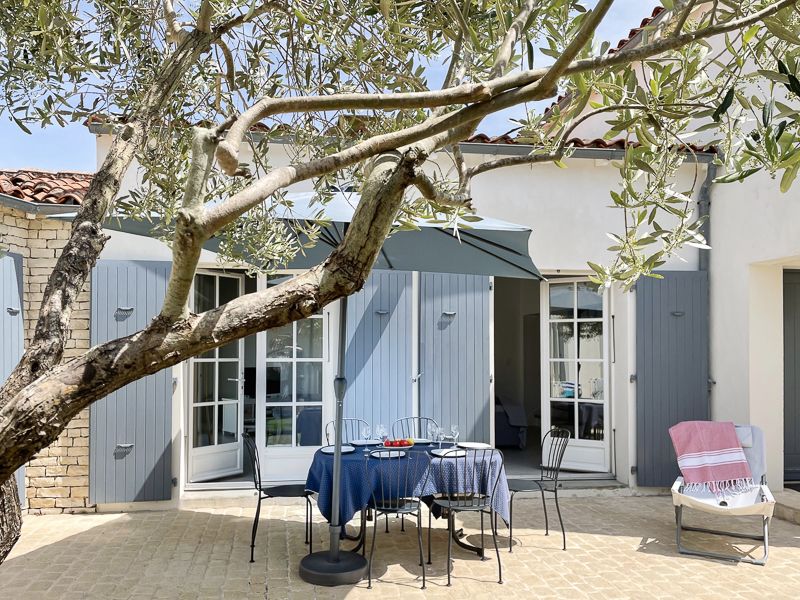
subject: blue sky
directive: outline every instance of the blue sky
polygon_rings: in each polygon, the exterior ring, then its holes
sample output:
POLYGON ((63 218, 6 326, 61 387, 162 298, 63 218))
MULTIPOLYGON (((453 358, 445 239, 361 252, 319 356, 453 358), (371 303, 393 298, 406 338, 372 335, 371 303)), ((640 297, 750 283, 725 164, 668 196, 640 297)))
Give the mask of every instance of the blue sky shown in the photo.
MULTIPOLYGON (((33 134, 27 135, 3 115, 0 116, 0 169, 14 169, 28 167, 57 171, 61 170, 94 171, 96 167, 94 136, 81 124, 73 124, 63 128, 52 126, 45 129, 32 128, 33 134)), ((617 0, 597 32, 599 39, 608 40, 615 44, 621 38, 626 36, 630 28, 638 26, 640 22, 659 2, 655 0, 617 0)), ((524 115, 524 109, 519 107, 490 116, 481 124, 480 131, 492 135, 500 134, 512 128, 509 118, 524 115)))

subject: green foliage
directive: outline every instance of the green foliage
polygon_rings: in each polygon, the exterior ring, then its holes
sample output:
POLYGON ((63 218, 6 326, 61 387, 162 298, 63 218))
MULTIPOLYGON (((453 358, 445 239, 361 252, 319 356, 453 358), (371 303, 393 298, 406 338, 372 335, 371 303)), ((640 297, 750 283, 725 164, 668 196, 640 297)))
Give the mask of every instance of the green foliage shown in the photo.
MULTIPOLYGON (((519 123, 521 139, 533 145, 533 154, 546 156, 563 168, 571 152, 563 144, 589 112, 606 123, 605 139, 626 139, 627 149, 618 165, 620 186, 610 191, 611 204, 622 215, 619 233, 610 234, 616 259, 609 265, 589 264, 598 283, 631 285, 641 276, 650 276, 684 245, 705 246, 702 220, 697 217, 694 199, 705 175, 687 143, 714 144, 720 152, 716 161, 727 168, 716 181, 729 184, 765 172, 780 180, 780 190, 787 191, 800 171, 800 141, 796 116, 800 90, 800 16, 786 9, 762 22, 708 41, 699 41, 641 62, 579 72, 561 78, 557 92, 565 98, 545 112, 533 112, 519 123)), ((217 123, 263 99, 350 92, 385 93, 433 90, 441 83, 428 77, 446 69, 457 50, 464 69, 450 68, 457 81, 476 82, 488 79, 499 45, 522 5, 522 0, 366 0, 299 0, 268 10, 226 33, 184 76, 137 157, 141 172, 141 186, 117 204, 118 212, 156 221, 168 242, 186 182, 192 124, 217 123)), ((167 42, 163 6, 155 0, 11 0, 0 7, 0 112, 24 129, 31 123, 60 124, 102 113, 113 132, 133 113, 173 46, 167 42)), ((423 122, 432 110, 363 110, 297 111, 272 117, 248 140, 247 175, 230 179, 215 170, 208 185, 207 202, 220 202, 278 165, 325 157, 366 139, 423 122)), ((319 223, 288 223, 277 218, 292 209, 285 194, 275 194, 218 235, 222 255, 231 260, 246 260, 259 270, 278 268, 317 240, 319 223)), ((508 62, 506 71, 529 69, 538 61, 549 64, 560 56, 586 21, 591 3, 574 0, 552 0, 536 5, 508 62)), ((410 196, 398 216, 397 229, 413 228, 420 217, 458 230, 474 219, 463 209, 455 209, 410 196)), ((705 14, 685 21, 684 32, 740 18, 769 4, 766 0, 721 1, 707 4, 705 14)), ((360 185, 370 165, 367 161, 315 180, 321 221, 332 188, 360 185)), ((212 29, 256 10, 263 3, 251 0, 212 0, 212 29)), ((434 178, 436 188, 451 194, 465 186, 441 160, 434 178)), ((178 21, 191 29, 198 15, 199 0, 178 4, 178 21)), ((585 45, 578 58, 608 56, 609 43, 585 45)), ((638 43, 647 44, 657 33, 652 25, 644 29, 638 43)), ((680 11, 685 3, 662 0, 666 9, 680 11)), ((462 106, 454 105, 436 110, 447 113, 462 106)), ((668 22, 659 35, 672 35, 668 22)))

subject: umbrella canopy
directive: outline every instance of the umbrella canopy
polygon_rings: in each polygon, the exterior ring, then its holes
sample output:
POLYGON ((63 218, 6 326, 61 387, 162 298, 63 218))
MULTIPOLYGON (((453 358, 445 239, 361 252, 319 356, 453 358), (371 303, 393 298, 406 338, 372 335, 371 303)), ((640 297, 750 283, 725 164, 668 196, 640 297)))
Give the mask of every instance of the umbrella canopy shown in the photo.
MULTIPOLYGON (((479 222, 460 222, 457 237, 452 230, 420 219, 416 221, 420 230, 396 232, 385 241, 374 268, 384 270, 399 270, 498 276, 517 278, 542 278, 529 255, 530 228, 483 216, 479 222)), ((323 261, 340 242, 361 197, 356 193, 336 192, 324 208, 325 218, 331 222, 323 227, 316 245, 305 250, 285 267, 291 269, 309 268, 323 261)), ((314 221, 321 208, 320 204, 314 202, 314 192, 286 194, 292 208, 281 208, 276 215, 288 221, 314 221)), ((157 223, 113 217, 104 224, 104 228, 151 237, 157 223)), ((213 238, 205 244, 205 249, 216 252, 219 248, 220 240, 213 238)))

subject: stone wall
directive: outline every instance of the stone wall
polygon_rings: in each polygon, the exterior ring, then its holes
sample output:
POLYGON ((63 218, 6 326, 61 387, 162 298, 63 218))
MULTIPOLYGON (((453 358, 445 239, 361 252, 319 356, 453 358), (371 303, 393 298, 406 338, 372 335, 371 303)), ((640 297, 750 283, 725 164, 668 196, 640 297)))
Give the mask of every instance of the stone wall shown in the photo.
MULTIPOLYGON (((88 486, 89 452, 89 410, 85 409, 75 417, 55 443, 42 451, 26 466, 27 506, 29 513, 38 514, 69 512, 94 512, 95 508, 89 502, 88 486)), ((48 277, 56 262, 57 253, 62 249, 68 239, 71 225, 69 221, 51 219, 0 206, 0 249, 21 255, 23 259, 23 285, 25 336, 26 341, 32 337, 48 277)), ((90 298, 88 282, 74 308, 71 324, 72 330, 65 349, 65 357, 77 355, 89 347, 90 298)))

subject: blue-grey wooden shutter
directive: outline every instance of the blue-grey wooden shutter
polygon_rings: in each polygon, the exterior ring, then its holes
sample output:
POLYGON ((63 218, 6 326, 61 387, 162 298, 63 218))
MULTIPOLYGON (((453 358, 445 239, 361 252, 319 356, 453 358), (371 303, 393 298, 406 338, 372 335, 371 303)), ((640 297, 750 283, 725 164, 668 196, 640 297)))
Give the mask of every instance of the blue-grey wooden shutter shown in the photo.
POLYGON ((345 367, 348 384, 344 408, 345 416, 366 419, 373 427, 382 424, 389 428, 394 421, 412 414, 412 278, 411 272, 387 271, 373 271, 361 291, 348 298, 345 367))
MULTIPOLYGON (((171 369, 166 369, 128 385, 92 405, 90 419, 90 501, 94 503, 111 503, 170 499, 172 492, 171 446, 172 380, 171 369)), ((91 341, 93 345, 133 333, 145 327, 160 310, 171 266, 170 262, 141 262, 101 260, 92 272, 91 285, 91 341)))
POLYGON ((784 272, 784 428, 784 481, 800 481, 800 271, 788 270, 784 272))
POLYGON ((490 293, 489 278, 483 276, 422 273, 420 279, 420 359, 422 375, 420 389, 420 415, 431 417, 447 430, 454 424, 459 425, 460 441, 490 442, 490 347, 489 343, 490 293))
POLYGON ((636 285, 636 351, 637 483, 641 486, 670 486, 678 473, 675 454, 668 433, 669 427, 684 420, 707 420, 709 416, 709 316, 708 273, 704 271, 694 272, 660 272, 664 279, 641 278, 636 285))
MULTIPOLYGON (((7 253, 0 255, 0 383, 4 382, 18 363, 23 353, 24 347, 23 291, 22 270, 22 258, 19 254, 7 253)), ((21 467, 16 473, 21 503, 25 503, 24 467, 21 467)))

